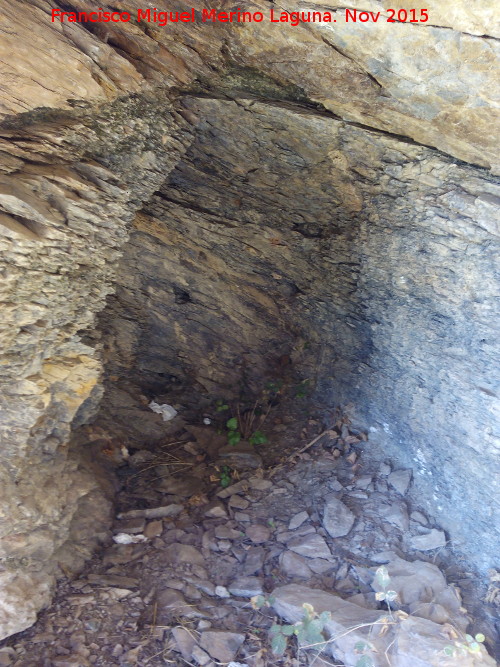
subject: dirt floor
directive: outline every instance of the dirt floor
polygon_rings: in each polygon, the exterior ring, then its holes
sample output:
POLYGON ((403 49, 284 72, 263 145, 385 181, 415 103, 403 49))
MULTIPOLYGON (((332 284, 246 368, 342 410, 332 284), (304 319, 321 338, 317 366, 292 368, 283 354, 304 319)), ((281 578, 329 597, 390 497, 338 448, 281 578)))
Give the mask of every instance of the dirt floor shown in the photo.
MULTIPOLYGON (((161 445, 125 448, 114 438, 103 439, 101 455, 112 458, 119 484, 113 542, 91 562, 78 578, 61 582, 52 606, 42 613, 34 627, 6 641, 0 649, 0 664, 15 667, 80 667, 182 665, 230 665, 234 667, 274 665, 343 665, 361 667, 429 665, 494 665, 481 644, 473 650, 465 634, 469 621, 461 602, 461 589, 467 603, 477 594, 472 575, 462 571, 450 551, 445 534, 407 499, 413 472, 395 469, 372 452, 366 434, 354 428, 338 412, 317 418, 304 409, 300 419, 288 418, 286 401, 277 410, 276 387, 269 391, 266 400, 244 409, 219 403, 210 411, 202 411, 196 419, 169 422, 169 436, 161 445), (407 619, 415 623, 411 650, 405 645, 407 619), (307 634, 311 619, 321 636, 311 634, 307 634), (319 613, 335 609, 332 622, 319 613), (312 604, 312 611, 304 610, 303 603, 312 604)), ((492 583, 486 617, 468 627, 471 634, 482 632, 491 651, 488 618, 495 616, 496 587, 492 583)))

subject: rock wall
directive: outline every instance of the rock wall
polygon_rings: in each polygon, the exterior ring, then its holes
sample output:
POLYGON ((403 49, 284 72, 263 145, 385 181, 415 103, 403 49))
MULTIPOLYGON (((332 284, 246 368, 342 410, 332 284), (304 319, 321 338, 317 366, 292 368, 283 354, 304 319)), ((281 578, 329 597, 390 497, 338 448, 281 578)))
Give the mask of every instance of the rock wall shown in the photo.
POLYGON ((0 465, 1 494, 0 569, 0 626, 6 635, 32 624, 37 610, 47 602, 54 573, 76 571, 105 537, 110 507, 93 475, 83 469, 77 457, 67 454, 71 422, 84 401, 90 416, 102 393, 99 383, 101 367, 94 350, 82 343, 77 331, 92 326, 95 313, 103 308, 134 209, 157 187, 189 141, 189 131, 183 135, 184 119, 170 110, 168 102, 137 99, 106 105, 98 114, 42 114, 7 125, 1 135, 15 157, 0 178, 0 217, 2 266, 1 381, 1 419, 2 459, 0 465), (96 520, 84 528, 78 521, 85 521, 91 509, 96 520), (78 536, 76 548, 66 543, 70 535, 78 536), (139 136, 130 141, 130 128, 136 128, 139 136), (163 137, 168 137, 168 152, 163 137))
MULTIPOLYGON (((476 536, 482 531, 484 565, 491 554, 490 480, 495 424, 491 411, 495 392, 489 368, 494 351, 492 291, 493 211, 498 196, 485 169, 497 169, 495 91, 498 28, 488 4, 429 2, 430 25, 347 24, 339 12, 334 31, 329 25, 218 24, 52 23, 46 0, 0 1, 0 156, 1 340, 0 583, 0 636, 23 630, 47 602, 57 569, 77 569, 106 532, 107 508, 94 478, 67 446, 70 425, 91 419, 101 394, 99 351, 81 341, 112 291, 116 266, 134 219, 135 230, 124 261, 117 294, 103 320, 124 339, 105 351, 110 370, 116 366, 151 383, 154 373, 178 375, 202 391, 237 382, 243 368, 250 378, 275 372, 278 359, 289 356, 304 373, 315 369, 319 396, 327 402, 354 399, 362 417, 372 420, 396 457, 413 460, 433 488, 425 497, 445 514, 468 491, 474 500, 458 522, 456 511, 448 526, 460 548, 477 549, 476 536), (101 508, 95 536, 77 519, 101 508), (192 141, 192 126, 198 128, 191 155, 167 178, 192 141), (132 318, 115 326, 124 309, 132 318)), ((111 6, 84 0, 72 0, 64 9, 87 10, 111 6)), ((387 16, 387 2, 350 3, 387 16)), ((128 0, 120 5, 135 13, 141 2, 128 0)), ((267 1, 253 5, 268 14, 267 1)), ((319 0, 311 8, 326 9, 319 0)))
POLYGON ((137 217, 123 259, 116 292, 102 318, 104 331, 111 332, 111 374, 130 378, 147 391, 175 389, 176 381, 197 389, 204 397, 230 395, 241 379, 250 384, 281 377, 280 358, 290 359, 298 377, 313 379, 316 400, 326 405, 353 403, 357 420, 371 426, 371 438, 384 446, 387 455, 415 469, 419 499, 447 530, 455 550, 469 555, 479 567, 492 567, 495 556, 495 498, 499 489, 490 474, 497 464, 495 358, 496 351, 495 268, 498 245, 493 224, 500 188, 484 170, 461 165, 437 152, 338 121, 327 114, 295 104, 272 104, 241 98, 236 101, 187 97, 182 104, 199 120, 196 139, 179 164, 137 217))

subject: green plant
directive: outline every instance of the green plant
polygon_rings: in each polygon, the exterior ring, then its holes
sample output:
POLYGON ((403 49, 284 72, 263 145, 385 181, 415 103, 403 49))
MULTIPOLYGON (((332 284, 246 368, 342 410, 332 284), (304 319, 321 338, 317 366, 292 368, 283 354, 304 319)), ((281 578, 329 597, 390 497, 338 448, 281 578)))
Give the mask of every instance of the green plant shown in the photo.
POLYGON ((265 607, 271 607, 275 601, 275 597, 271 595, 270 596, 258 595, 252 597, 250 601, 253 609, 259 610, 265 607))
POLYGON ((310 380, 306 379, 299 383, 295 389, 295 397, 298 398, 302 398, 306 397, 309 389, 310 380))
POLYGON ((275 656, 283 656, 287 648, 289 637, 296 636, 299 644, 303 644, 312 645, 320 650, 328 642, 323 634, 324 627, 331 619, 331 613, 327 611, 317 614, 311 604, 303 603, 304 615, 302 620, 292 625, 283 625, 273 624, 270 630, 271 638, 271 647, 275 656))
POLYGON ((391 603, 397 599, 397 592, 393 590, 388 590, 391 583, 391 580, 387 568, 384 566, 380 566, 376 571, 375 576, 375 580, 377 584, 382 590, 376 593, 375 597, 377 601, 385 601, 390 613, 391 611, 391 603))
POLYGON ((277 380, 275 381, 271 381, 267 382, 264 388, 264 393, 278 394, 281 390, 284 384, 282 380, 277 380))
POLYGON ((362 654, 360 658, 356 661, 355 667, 374 667, 374 663, 372 657, 367 653, 375 651, 373 645, 367 642, 363 641, 358 641, 355 645, 354 649, 357 654, 362 654))
POLYGON ((236 446, 240 442, 241 438, 241 434, 238 429, 238 420, 234 417, 226 421, 226 426, 228 430, 227 436, 229 445, 236 446))
POLYGON ((232 480, 231 475, 231 471, 229 467, 227 466, 223 466, 221 470, 220 481, 220 483, 223 488, 228 488, 226 487, 230 486, 232 480))
POLYGON ((229 409, 229 405, 225 403, 224 402, 224 401, 220 399, 216 401, 216 410, 215 408, 216 413, 219 413, 225 411, 229 409))
POLYGON ((267 437, 260 430, 256 430, 249 438, 249 443, 253 445, 257 445, 266 444, 268 441, 267 437))
POLYGON ((478 633, 474 637, 468 634, 465 635, 465 642, 455 641, 453 646, 449 645, 444 648, 443 651, 447 656, 459 657, 464 656, 468 653, 474 654, 478 654, 481 652, 482 644, 485 640, 484 634, 478 633))
MULTIPOLYGON (((228 443, 229 445, 236 446, 242 438, 242 435, 239 429, 239 423, 237 417, 233 417, 226 421, 228 443)), ((255 446, 256 445, 266 444, 268 440, 266 436, 260 430, 256 430, 248 438, 249 443, 255 446)))

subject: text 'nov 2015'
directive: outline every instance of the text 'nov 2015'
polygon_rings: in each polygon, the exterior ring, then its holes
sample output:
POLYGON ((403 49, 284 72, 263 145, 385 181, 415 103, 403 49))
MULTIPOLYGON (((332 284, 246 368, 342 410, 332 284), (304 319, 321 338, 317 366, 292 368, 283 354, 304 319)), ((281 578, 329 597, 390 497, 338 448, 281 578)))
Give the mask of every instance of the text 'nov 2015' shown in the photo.
POLYGON ((429 20, 428 9, 386 9, 385 13, 352 9, 344 9, 337 12, 319 11, 278 11, 271 8, 268 14, 258 11, 246 11, 239 9, 231 11, 219 11, 215 9, 206 9, 196 10, 192 7, 182 11, 161 11, 155 8, 138 9, 135 14, 125 11, 107 11, 100 8, 94 11, 86 12, 75 12, 52 8, 51 13, 51 22, 88 23, 127 23, 132 21, 154 23, 160 26, 164 26, 170 23, 259 23, 266 20, 271 23, 297 26, 303 23, 313 23, 330 24, 339 22, 364 24, 384 22, 393 23, 425 23, 429 20))

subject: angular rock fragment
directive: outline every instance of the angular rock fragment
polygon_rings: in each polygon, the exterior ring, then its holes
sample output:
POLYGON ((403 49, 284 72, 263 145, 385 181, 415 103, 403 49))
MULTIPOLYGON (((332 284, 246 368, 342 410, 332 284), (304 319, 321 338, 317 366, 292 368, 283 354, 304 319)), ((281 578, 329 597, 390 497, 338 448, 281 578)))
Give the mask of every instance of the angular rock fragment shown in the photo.
POLYGON ((325 540, 320 536, 316 534, 295 538, 289 541, 287 546, 292 551, 300 555, 310 558, 331 558, 331 552, 325 540))
POLYGON ((205 561, 202 554, 193 546, 180 543, 173 543, 165 548, 163 552, 166 561, 173 564, 184 563, 194 564, 202 566, 204 565, 205 561))
POLYGON ((303 524, 309 517, 308 512, 304 511, 293 516, 289 523, 288 528, 290 530, 294 530, 303 524))
POLYGON ((204 513, 204 516, 208 518, 227 518, 227 512, 223 504, 218 501, 214 501, 216 502, 211 503, 204 513))
POLYGON ((251 575, 255 574, 260 571, 264 563, 266 555, 265 549, 261 547, 251 547, 247 552, 243 567, 243 573, 246 575, 251 575))
POLYGON ((431 529, 429 532, 421 535, 413 536, 410 540, 411 547, 420 551, 427 551, 446 546, 446 537, 443 531, 440 531, 436 529, 431 529))
POLYGON ((193 649, 196 643, 195 639, 192 633, 187 631, 186 629, 180 626, 172 628, 172 634, 175 641, 178 649, 185 661, 189 661, 192 659, 192 655, 193 649))
POLYGON ((235 657, 240 647, 243 643, 245 639, 245 635, 239 633, 235 633, 215 630, 210 630, 202 633, 200 639, 200 645, 215 660, 226 663, 232 661, 235 657))
POLYGON ((325 505, 323 513, 323 525, 331 537, 342 537, 347 535, 350 531, 354 523, 356 517, 346 505, 336 498, 331 498, 325 505))
POLYGON ((398 470, 393 472, 389 474, 388 479, 389 484, 399 493, 402 495, 405 495, 407 491, 411 481, 412 475, 412 470, 398 470))
POLYGON ((271 536, 271 532, 269 528, 261 524, 254 524, 246 528, 246 535, 253 543, 258 544, 266 542, 271 536))
POLYGON ((156 520, 149 522, 146 526, 144 530, 144 536, 150 539, 154 537, 157 537, 161 535, 163 531, 163 522, 160 520, 156 520))
POLYGON ((262 582, 258 577, 249 577, 240 577, 233 581, 228 587, 229 592, 233 595, 239 597, 251 597, 262 594, 263 591, 262 582))
POLYGON ((298 554, 291 551, 285 551, 280 558, 280 567, 283 573, 291 577, 296 577, 306 579, 311 578, 312 572, 307 563, 306 558, 298 554))

